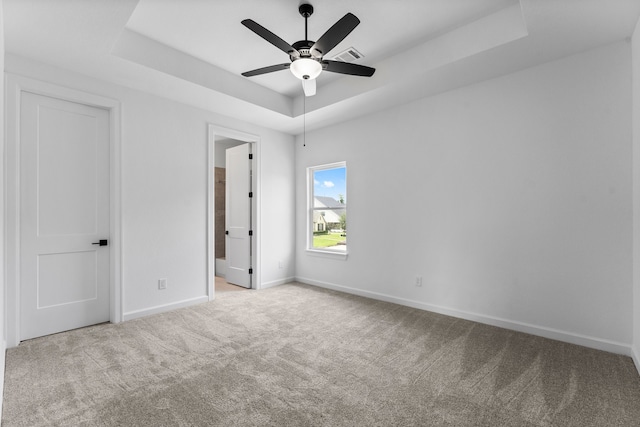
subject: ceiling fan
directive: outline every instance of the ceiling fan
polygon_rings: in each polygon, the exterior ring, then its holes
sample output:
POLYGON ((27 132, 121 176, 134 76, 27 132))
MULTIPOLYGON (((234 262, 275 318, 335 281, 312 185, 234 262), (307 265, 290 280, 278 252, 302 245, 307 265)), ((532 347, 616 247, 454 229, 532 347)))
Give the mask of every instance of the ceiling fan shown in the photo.
POLYGON ((301 4, 298 11, 305 18, 305 39, 296 42, 291 45, 267 29, 250 19, 243 20, 242 24, 264 39, 289 55, 291 62, 269 66, 242 73, 243 76, 248 77, 269 73, 286 69, 290 69, 293 74, 302 81, 303 90, 306 96, 316 95, 316 79, 322 71, 358 76, 370 77, 376 72, 374 68, 356 64, 324 59, 324 56, 343 40, 361 22, 354 14, 348 13, 329 28, 316 42, 308 40, 307 28, 307 20, 314 12, 313 6, 309 4, 301 4))

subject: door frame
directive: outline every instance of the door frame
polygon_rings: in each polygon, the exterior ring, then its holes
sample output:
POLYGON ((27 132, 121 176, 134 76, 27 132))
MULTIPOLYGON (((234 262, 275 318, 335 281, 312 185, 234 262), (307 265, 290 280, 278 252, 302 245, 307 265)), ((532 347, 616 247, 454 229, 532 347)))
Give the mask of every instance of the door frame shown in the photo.
POLYGON ((117 100, 10 73, 5 73, 6 99, 6 131, 5 174, 6 192, 5 211, 5 246, 6 326, 6 343, 8 348, 17 346, 20 341, 20 290, 21 286, 20 269, 20 222, 21 218, 20 205, 21 190, 20 183, 20 117, 22 92, 27 92, 104 109, 109 112, 110 149, 110 234, 109 238, 110 262, 109 270, 110 274, 110 322, 117 323, 123 321, 122 313, 123 301, 122 281, 121 192, 121 103, 117 100))
POLYGON ((210 301, 215 299, 215 178, 215 143, 216 137, 232 139, 252 144, 253 162, 252 186, 254 195, 252 199, 252 225, 253 233, 252 246, 253 266, 252 289, 261 289, 261 281, 260 230, 260 203, 261 199, 260 176, 261 171, 260 166, 260 136, 235 130, 208 123, 208 150, 207 173, 207 295, 210 301))

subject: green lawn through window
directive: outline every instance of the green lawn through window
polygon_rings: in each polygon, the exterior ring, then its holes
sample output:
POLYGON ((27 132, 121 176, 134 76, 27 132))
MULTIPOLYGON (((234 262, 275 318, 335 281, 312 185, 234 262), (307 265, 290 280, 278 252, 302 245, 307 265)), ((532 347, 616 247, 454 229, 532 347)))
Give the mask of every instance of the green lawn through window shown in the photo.
POLYGON ((313 235, 313 247, 318 248, 323 248, 335 246, 342 242, 346 244, 346 236, 342 236, 343 233, 327 233, 329 234, 313 235))

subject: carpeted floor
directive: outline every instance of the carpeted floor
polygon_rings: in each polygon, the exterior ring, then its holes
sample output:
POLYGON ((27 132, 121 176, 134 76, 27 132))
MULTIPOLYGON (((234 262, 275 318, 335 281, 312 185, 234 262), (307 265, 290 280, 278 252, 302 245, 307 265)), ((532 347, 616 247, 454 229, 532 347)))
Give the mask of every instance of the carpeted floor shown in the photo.
POLYGON ((303 285, 291 284, 260 291, 220 293, 213 302, 115 325, 105 324, 28 341, 7 352, 3 426, 322 426, 640 426, 640 378, 629 358, 431 313, 303 285))

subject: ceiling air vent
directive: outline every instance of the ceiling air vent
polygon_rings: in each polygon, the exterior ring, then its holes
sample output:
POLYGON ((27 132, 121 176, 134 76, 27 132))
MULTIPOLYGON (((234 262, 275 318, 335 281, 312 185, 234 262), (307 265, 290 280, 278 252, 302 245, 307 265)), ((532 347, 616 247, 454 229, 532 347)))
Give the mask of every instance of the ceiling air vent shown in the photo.
POLYGON ((361 53, 354 48, 351 47, 331 58, 334 60, 350 63, 355 61, 364 57, 361 53))

